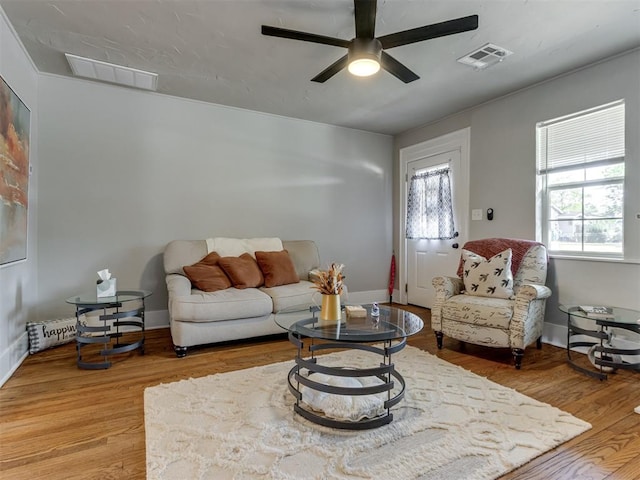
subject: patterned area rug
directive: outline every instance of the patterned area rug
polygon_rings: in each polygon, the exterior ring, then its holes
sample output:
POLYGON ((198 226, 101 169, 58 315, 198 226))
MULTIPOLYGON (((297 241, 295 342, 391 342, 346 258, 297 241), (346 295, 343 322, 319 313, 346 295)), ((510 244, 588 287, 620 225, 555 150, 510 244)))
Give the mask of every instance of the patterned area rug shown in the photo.
MULTIPOLYGON (((409 479, 467 480, 496 478, 589 429, 589 424, 560 410, 497 384, 413 347, 407 347, 392 358, 407 383, 406 397, 394 410, 394 422, 378 429, 361 431, 334 430, 313 424, 293 413, 293 398, 286 386, 286 376, 292 361, 150 387, 145 390, 145 413, 147 476, 149 480, 191 479, 378 479, 382 478, 409 479)), ((367 352, 346 351, 323 357, 322 364, 371 366, 379 360, 367 352)))

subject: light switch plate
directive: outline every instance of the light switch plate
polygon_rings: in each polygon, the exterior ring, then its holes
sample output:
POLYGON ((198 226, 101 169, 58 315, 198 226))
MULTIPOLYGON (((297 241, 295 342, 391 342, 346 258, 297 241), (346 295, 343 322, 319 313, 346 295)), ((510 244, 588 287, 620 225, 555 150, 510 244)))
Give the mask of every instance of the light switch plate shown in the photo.
POLYGON ((472 212, 472 220, 482 220, 483 209, 473 209, 472 212))

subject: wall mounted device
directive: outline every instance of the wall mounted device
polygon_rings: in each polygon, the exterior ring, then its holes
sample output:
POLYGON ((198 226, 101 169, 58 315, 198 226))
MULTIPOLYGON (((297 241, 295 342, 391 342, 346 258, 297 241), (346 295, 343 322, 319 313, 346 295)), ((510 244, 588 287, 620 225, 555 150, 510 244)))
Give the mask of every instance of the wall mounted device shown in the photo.
POLYGON ((487 209, 487 220, 491 221, 493 218, 494 212, 492 208, 488 208, 490 209, 487 209))

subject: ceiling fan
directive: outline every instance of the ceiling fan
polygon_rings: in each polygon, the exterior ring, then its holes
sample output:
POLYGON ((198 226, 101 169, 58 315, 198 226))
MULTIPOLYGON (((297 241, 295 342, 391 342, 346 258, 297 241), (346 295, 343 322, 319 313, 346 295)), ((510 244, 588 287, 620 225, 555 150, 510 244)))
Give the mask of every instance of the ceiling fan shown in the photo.
POLYGON ((354 0, 355 12, 355 38, 348 40, 270 26, 262 25, 262 34, 272 36, 348 48, 348 54, 342 57, 312 79, 312 81, 322 83, 326 81, 346 66, 353 75, 364 76, 374 75, 381 67, 405 83, 409 83, 420 78, 418 75, 388 54, 384 50, 421 41, 478 29, 478 15, 473 15, 381 36, 375 38, 375 27, 377 0, 354 0))

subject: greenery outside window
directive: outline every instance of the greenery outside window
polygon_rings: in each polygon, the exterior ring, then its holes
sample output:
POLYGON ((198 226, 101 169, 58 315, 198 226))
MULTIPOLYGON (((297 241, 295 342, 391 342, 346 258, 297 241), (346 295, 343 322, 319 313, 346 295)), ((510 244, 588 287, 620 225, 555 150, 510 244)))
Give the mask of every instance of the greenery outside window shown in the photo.
POLYGON ((550 253, 562 255, 613 258, 624 258, 624 234, 625 124, 625 102, 621 100, 609 104, 537 124, 537 146, 538 236, 547 246, 550 253))

